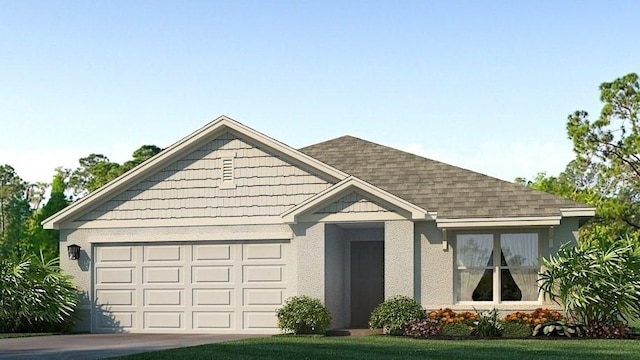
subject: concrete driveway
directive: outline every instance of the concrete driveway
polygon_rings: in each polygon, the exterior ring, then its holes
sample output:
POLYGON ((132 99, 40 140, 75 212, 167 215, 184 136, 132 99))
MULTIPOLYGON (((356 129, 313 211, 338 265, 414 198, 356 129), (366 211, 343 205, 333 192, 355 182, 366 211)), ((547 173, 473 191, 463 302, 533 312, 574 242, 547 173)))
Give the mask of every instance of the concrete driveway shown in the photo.
POLYGON ((191 335, 173 334, 80 334, 76 335, 43 336, 20 338, 0 339, 0 359, 98 359, 144 352, 173 348, 194 346, 253 337, 252 335, 213 335, 195 334, 191 335))

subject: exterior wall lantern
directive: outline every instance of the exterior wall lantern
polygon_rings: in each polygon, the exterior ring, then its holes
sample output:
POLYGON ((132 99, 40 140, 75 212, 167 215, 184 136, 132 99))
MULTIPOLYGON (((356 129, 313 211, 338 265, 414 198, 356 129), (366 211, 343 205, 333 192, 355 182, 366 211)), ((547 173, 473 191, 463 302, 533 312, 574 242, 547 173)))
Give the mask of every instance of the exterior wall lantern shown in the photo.
POLYGON ((75 244, 74 244, 67 246, 69 259, 70 260, 79 260, 80 255, 80 251, 81 247, 75 244))

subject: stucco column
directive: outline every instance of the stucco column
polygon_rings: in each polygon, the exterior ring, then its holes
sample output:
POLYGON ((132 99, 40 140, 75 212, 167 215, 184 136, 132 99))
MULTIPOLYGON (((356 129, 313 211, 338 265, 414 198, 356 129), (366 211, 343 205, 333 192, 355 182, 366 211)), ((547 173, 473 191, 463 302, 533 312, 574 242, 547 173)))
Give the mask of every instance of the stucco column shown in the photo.
POLYGON ((398 221, 386 221, 384 227, 384 265, 385 276, 384 293, 386 298, 396 295, 414 296, 414 223, 408 220, 400 220, 398 221))
POLYGON ((321 223, 301 223, 296 225, 295 238, 297 253, 297 287, 298 295, 305 295, 320 299, 324 304, 325 298, 325 225, 321 223))

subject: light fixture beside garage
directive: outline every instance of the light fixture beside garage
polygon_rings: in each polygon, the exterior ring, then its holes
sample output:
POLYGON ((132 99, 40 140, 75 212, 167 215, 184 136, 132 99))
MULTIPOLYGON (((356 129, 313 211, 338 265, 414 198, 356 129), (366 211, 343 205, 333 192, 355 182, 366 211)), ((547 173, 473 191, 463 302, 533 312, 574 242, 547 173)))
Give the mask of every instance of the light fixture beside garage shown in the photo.
POLYGON ((67 246, 68 250, 69 261, 70 260, 79 260, 81 247, 75 244, 74 244, 67 246))

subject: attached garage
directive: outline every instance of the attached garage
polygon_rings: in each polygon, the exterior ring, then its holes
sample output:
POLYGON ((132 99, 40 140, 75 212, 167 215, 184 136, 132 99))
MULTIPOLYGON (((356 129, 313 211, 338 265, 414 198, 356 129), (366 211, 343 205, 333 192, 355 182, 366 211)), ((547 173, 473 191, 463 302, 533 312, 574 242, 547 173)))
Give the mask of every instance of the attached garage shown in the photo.
POLYGON ((94 297, 96 304, 92 327, 94 332, 198 332, 261 333, 277 331, 274 312, 287 297, 287 263, 290 241, 247 241, 221 242, 217 242, 96 244, 94 248, 94 297))

